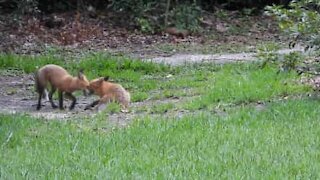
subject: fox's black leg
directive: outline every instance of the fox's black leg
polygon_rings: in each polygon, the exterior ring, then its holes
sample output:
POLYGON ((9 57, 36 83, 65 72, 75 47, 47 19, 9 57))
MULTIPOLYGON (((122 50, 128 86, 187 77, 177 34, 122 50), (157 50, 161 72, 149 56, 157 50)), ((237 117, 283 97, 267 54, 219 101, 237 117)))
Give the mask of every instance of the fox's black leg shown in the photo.
POLYGON ((71 100, 72 100, 72 102, 69 108, 70 110, 74 109, 76 102, 76 97, 71 94, 73 93, 65 93, 66 97, 71 100))
POLYGON ((99 105, 100 100, 97 100, 95 101, 90 104, 86 106, 84 110, 90 109, 91 108, 97 105, 98 103, 99 105))
POLYGON ((59 90, 59 106, 60 110, 64 110, 63 103, 63 92, 59 90))
POLYGON ((43 92, 39 93, 39 94, 37 108, 37 110, 40 110, 41 108, 41 103, 43 92))
POLYGON ((53 98, 52 97, 56 90, 56 88, 52 87, 50 93, 49 91, 49 95, 47 96, 49 96, 49 100, 51 104, 52 108, 57 108, 58 106, 53 102, 53 98))

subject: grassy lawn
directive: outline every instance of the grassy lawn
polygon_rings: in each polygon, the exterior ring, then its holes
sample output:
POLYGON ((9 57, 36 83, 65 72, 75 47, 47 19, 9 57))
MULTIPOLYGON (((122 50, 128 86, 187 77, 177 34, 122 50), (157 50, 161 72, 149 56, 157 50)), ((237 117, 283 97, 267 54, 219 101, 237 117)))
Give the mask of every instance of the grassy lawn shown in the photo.
MULTIPOLYGON (((0 178, 9 179, 54 179, 126 179, 169 179, 209 179, 213 178, 238 179, 320 179, 320 143, 319 108, 320 102, 317 98, 307 96, 311 89, 300 83, 299 78, 294 72, 286 73, 277 73, 277 68, 272 66, 261 69, 258 63, 243 63, 220 65, 212 64, 190 65, 173 67, 137 61, 122 57, 113 57, 102 54, 92 54, 76 63, 52 56, 34 57, 10 55, 0 55, 0 68, 4 71, 8 69, 20 69, 27 73, 33 72, 36 66, 54 62, 74 73, 82 67, 90 79, 108 75, 131 91, 134 104, 141 103, 132 107, 131 111, 138 114, 131 123, 122 128, 116 127, 109 122, 105 115, 99 115, 92 119, 53 120, 37 119, 24 114, 12 115, 0 114, 0 178)), ((107 114, 112 110, 102 112, 107 114)), ((116 109, 113 104, 111 108, 116 109)))

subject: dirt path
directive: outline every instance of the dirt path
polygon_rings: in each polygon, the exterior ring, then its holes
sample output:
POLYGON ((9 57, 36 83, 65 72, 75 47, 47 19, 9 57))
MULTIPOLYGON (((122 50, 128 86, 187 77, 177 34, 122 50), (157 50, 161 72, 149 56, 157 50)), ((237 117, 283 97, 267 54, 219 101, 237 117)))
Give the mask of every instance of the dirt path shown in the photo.
MULTIPOLYGON (((202 54, 178 54, 167 57, 157 57, 145 60, 158 63, 163 63, 173 65, 182 65, 186 63, 201 63, 206 62, 225 63, 241 61, 252 61, 256 60, 256 53, 236 53, 232 54, 210 54, 206 55, 202 54)), ((298 51, 302 51, 302 48, 297 48, 293 49, 287 49, 279 50, 278 53, 283 54, 287 54, 291 52, 298 51)))

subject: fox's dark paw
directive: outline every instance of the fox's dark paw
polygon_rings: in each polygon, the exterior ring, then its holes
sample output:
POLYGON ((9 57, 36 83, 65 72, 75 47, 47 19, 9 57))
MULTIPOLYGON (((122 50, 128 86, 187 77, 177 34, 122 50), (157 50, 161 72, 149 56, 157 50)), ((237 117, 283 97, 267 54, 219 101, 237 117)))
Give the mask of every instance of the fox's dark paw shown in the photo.
POLYGON ((41 106, 37 106, 36 110, 40 110, 41 108, 41 106))

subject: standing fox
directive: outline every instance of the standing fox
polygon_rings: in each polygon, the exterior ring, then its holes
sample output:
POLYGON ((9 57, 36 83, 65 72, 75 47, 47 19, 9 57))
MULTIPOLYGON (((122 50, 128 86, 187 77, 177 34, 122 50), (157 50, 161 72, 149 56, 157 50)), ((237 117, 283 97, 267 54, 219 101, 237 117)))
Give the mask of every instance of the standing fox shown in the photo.
POLYGON ((43 96, 47 94, 48 82, 52 88, 49 94, 49 100, 51 104, 52 108, 57 108, 52 99, 53 94, 55 93, 56 89, 58 89, 59 95, 59 108, 64 110, 63 103, 63 93, 65 93, 66 97, 72 101, 72 102, 69 108, 71 111, 75 106, 76 102, 76 98, 71 94, 77 90, 86 90, 89 86, 89 82, 83 72, 79 70, 78 76, 76 77, 71 76, 65 69, 56 65, 50 64, 44 66, 38 70, 35 74, 35 82, 36 90, 39 95, 38 99, 37 110, 41 109, 41 100, 43 96))
POLYGON ((98 105, 98 107, 102 104, 107 103, 113 101, 120 103, 122 112, 128 112, 128 109, 130 101, 130 94, 119 84, 112 83, 108 81, 109 77, 101 77, 90 81, 89 89, 90 92, 95 94, 99 96, 100 98, 101 99, 97 100, 86 106, 85 110, 89 109, 94 106, 98 105))

